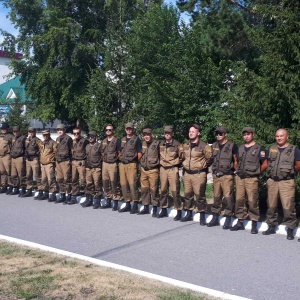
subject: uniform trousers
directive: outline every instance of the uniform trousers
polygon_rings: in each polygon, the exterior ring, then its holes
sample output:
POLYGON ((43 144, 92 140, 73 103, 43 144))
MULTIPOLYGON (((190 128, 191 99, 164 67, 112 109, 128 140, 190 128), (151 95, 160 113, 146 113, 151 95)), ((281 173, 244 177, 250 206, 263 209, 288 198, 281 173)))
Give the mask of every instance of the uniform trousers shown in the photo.
POLYGON ((35 178, 38 190, 42 190, 41 187, 41 166, 38 158, 34 158, 30 160, 26 159, 26 180, 27 189, 32 189, 33 187, 33 177, 35 178))
POLYGON ((2 156, 0 158, 0 169, 1 181, 1 185, 4 186, 11 185, 11 158, 10 154, 6 154, 8 155, 2 156))
POLYGON ((142 204, 144 205, 148 205, 152 204, 154 206, 158 206, 159 202, 159 194, 158 190, 159 176, 159 169, 157 168, 151 170, 147 170, 147 172, 142 166, 141 169, 141 175, 140 179, 141 185, 141 194, 142 204))
POLYGON ((56 193, 58 190, 58 188, 55 176, 55 163, 51 163, 47 164, 41 164, 41 172, 42 176, 41 181, 41 185, 40 189, 43 191, 52 193, 56 193))
POLYGON ((169 206, 168 199, 169 193, 169 189, 170 187, 172 198, 173 196, 174 204, 174 208, 177 210, 182 210, 182 200, 180 194, 180 190, 179 171, 177 166, 164 168, 166 167, 161 166, 160 169, 160 185, 161 191, 159 207, 166 208, 169 206))
POLYGON ((236 175, 236 197, 235 214, 238 219, 243 220, 249 215, 250 219, 253 221, 258 221, 260 216, 259 207, 259 181, 257 177, 247 178, 243 178, 243 179, 236 175), (247 212, 246 201, 248 201, 249 208, 247 212))
POLYGON ((71 178, 72 180, 71 173, 71 163, 68 159, 67 161, 57 162, 56 160, 56 180, 59 187, 59 192, 62 193, 71 193, 71 178))
POLYGON ((118 167, 117 163, 109 163, 103 162, 102 167, 102 174, 103 188, 107 198, 116 200, 120 200, 120 191, 119 184, 118 171, 118 167))
POLYGON ((26 168, 25 159, 22 155, 21 157, 13 158, 11 160, 11 180, 13 187, 26 187, 26 168))
POLYGON ((292 229, 298 226, 298 222, 296 218, 295 199, 295 181, 294 179, 275 181, 272 179, 268 179, 267 183, 268 191, 268 205, 267 218, 266 223, 270 226, 278 226, 278 212, 277 214, 278 200, 280 199, 283 209, 284 219, 284 223, 287 227, 292 229))
POLYGON ((222 202, 224 202, 225 206, 224 215, 227 216, 231 216, 233 215, 234 205, 234 184, 233 175, 224 175, 220 177, 217 177, 214 173, 213 175, 213 187, 214 201, 211 209, 212 213, 217 214, 221 213, 222 206, 222 202))
POLYGON ((121 163, 119 165, 120 179, 120 183, 123 197, 124 197, 125 202, 135 201, 135 202, 139 201, 138 183, 137 168, 137 163, 135 162, 131 162, 133 163, 129 163, 125 164, 121 163))
POLYGON ((97 197, 101 197, 103 193, 102 184, 102 175, 101 168, 99 167, 97 168, 86 168, 86 184, 85 193, 88 195, 94 195, 97 197))
POLYGON ((84 190, 85 189, 86 181, 86 173, 85 160, 73 160, 72 163, 72 190, 71 194, 74 196, 75 196, 79 195, 80 191, 80 188, 84 190))
POLYGON ((184 184, 184 208, 187 210, 193 210, 195 205, 195 201, 196 201, 196 205, 199 212, 203 212, 206 211, 207 205, 205 191, 206 193, 207 174, 206 172, 202 172, 195 174, 189 174, 185 171, 183 180, 184 184))

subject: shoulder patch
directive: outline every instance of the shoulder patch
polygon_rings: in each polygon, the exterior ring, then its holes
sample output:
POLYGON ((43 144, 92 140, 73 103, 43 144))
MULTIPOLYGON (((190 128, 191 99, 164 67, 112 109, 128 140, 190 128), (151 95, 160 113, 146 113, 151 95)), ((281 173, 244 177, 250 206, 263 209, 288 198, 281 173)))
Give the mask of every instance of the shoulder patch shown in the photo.
POLYGON ((266 153, 265 155, 265 151, 260 151, 260 155, 261 157, 265 157, 266 153))
POLYGON ((277 153, 279 151, 276 149, 270 149, 270 153, 271 152, 277 153))

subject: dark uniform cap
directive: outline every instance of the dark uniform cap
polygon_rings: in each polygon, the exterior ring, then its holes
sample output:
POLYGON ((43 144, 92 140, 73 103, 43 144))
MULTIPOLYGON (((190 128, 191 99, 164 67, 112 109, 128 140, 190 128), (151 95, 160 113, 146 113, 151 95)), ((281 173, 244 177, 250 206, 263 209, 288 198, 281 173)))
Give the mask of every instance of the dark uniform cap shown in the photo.
POLYGON ((43 135, 47 135, 50 134, 50 130, 43 130, 42 133, 43 135))
POLYGON ((196 124, 193 124, 189 126, 192 127, 193 127, 199 130, 200 132, 201 130, 201 129, 200 125, 196 124))
POLYGON ((173 132, 173 126, 169 125, 165 126, 164 127, 164 132, 173 132))
POLYGON ((97 136, 97 133, 94 131, 90 131, 88 135, 91 136, 97 136))
POLYGON ((215 132, 222 133, 228 133, 228 129, 226 127, 222 126, 218 126, 218 128, 217 126, 215 132))
POLYGON ((32 127, 29 127, 28 130, 28 132, 32 132, 30 131, 35 132, 36 132, 36 128, 32 127))
POLYGON ((58 124, 57 127, 57 129, 65 129, 65 126, 62 124, 58 124))
POLYGON ((134 126, 133 123, 130 122, 125 124, 125 129, 128 128, 132 128, 133 130, 134 126))
POLYGON ((7 123, 2 123, 1 126, 0 130, 1 129, 9 129, 9 124, 7 123))
POLYGON ((251 133, 255 133, 255 130, 253 128, 249 127, 245 127, 244 129, 243 127, 242 133, 246 132, 251 133))
POLYGON ((151 134, 152 133, 152 129, 150 128, 144 128, 143 131, 143 133, 146 133, 151 134))
POLYGON ((20 131, 20 127, 18 126, 13 126, 12 130, 13 128, 13 131, 20 131))

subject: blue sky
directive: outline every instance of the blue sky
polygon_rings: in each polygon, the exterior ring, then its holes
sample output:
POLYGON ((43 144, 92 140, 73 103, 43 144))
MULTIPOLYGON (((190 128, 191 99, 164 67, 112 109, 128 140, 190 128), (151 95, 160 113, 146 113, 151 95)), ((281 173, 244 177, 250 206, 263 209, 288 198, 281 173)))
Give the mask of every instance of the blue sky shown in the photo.
MULTIPOLYGON (((10 33, 15 35, 18 31, 13 26, 10 21, 6 16, 8 12, 8 10, 4 8, 2 2, 0 5, 0 28, 10 33)), ((175 5, 176 0, 165 0, 165 3, 175 5)), ((0 34, 0 44, 3 40, 0 34)), ((187 17, 183 17, 184 20, 187 20, 187 17)))

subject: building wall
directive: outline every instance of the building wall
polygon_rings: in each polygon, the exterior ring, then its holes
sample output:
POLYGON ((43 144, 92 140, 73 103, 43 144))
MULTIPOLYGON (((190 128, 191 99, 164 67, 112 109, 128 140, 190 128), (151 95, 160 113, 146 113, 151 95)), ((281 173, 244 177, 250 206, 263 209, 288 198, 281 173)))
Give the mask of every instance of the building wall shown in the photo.
POLYGON ((0 84, 1 84, 7 81, 9 79, 3 77, 7 75, 11 72, 11 71, 8 66, 8 64, 10 61, 10 59, 5 57, 1 57, 0 55, 0 84))

